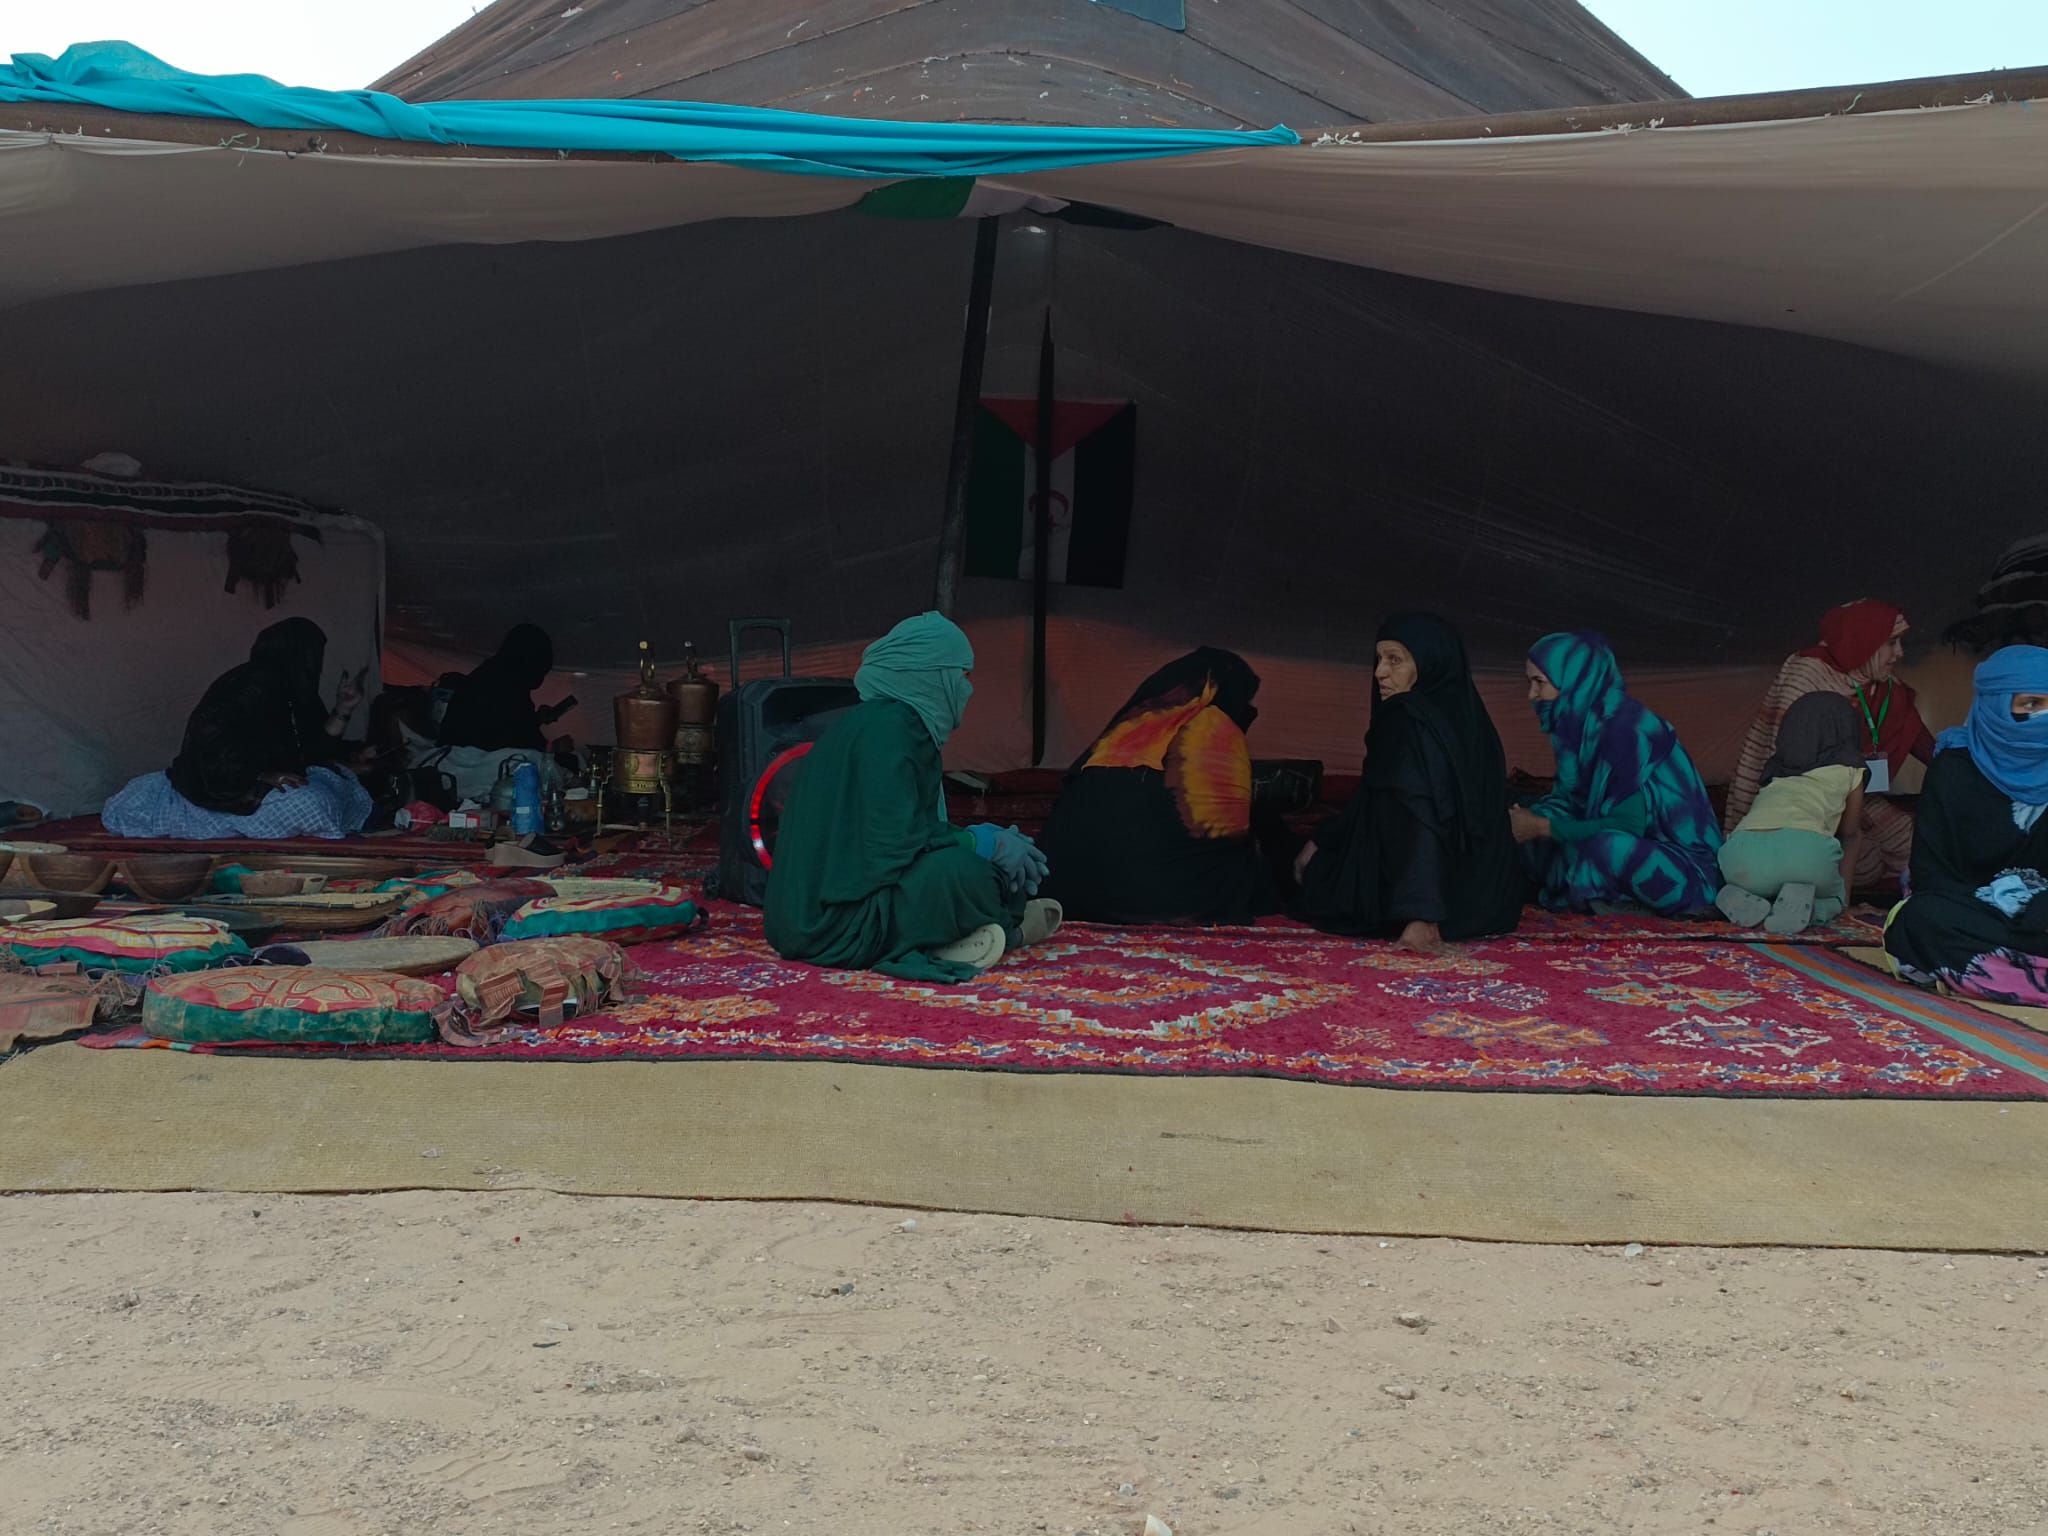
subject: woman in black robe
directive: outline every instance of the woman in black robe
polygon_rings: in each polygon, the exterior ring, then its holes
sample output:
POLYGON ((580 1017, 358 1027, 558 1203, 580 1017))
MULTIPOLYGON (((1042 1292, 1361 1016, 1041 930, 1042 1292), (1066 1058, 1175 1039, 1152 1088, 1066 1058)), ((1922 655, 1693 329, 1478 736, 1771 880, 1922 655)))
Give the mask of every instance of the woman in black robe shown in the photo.
POLYGON ((1389 938, 1424 952, 1440 948, 1444 941, 1507 933, 1517 927, 1524 890, 1510 827, 1504 750, 1474 684, 1462 639, 1446 621, 1429 614, 1407 613, 1385 621, 1377 639, 1374 704, 1360 789, 1345 810, 1325 823, 1295 861, 1299 915, 1326 931, 1389 938))
POLYGON ((1241 923, 1278 908, 1272 881, 1252 834, 1252 774, 1246 734, 1256 717, 1257 674, 1237 654, 1206 646, 1179 658, 1148 677, 1068 773, 1040 844, 1051 867, 1043 894, 1059 900, 1068 919, 1123 923, 1241 923))
POLYGON ((536 708, 531 697, 552 671, 554 659, 551 637, 538 626, 521 623, 508 632, 496 653, 470 672, 455 688, 438 732, 439 745, 497 751, 512 749, 546 750, 544 727, 558 717, 559 710, 536 708))
POLYGON ((360 679, 344 679, 336 710, 330 713, 318 694, 328 638, 310 618, 290 618, 264 629, 252 644, 249 660, 227 671, 210 685, 189 717, 181 747, 167 774, 173 789, 198 808, 230 815, 251 815, 274 789, 300 787, 312 767, 340 760, 350 748, 340 738, 363 693, 360 679))

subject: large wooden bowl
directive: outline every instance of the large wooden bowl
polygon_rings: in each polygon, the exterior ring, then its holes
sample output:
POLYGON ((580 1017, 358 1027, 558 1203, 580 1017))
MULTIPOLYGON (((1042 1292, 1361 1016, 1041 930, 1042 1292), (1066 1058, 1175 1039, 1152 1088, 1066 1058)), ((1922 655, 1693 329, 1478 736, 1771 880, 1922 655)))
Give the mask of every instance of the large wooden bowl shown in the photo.
POLYGON ((39 853, 61 853, 65 851, 64 845, 13 839, 0 841, 0 883, 16 887, 26 885, 31 881, 26 860, 29 855, 39 853))
POLYGON ((134 894, 146 901, 168 903, 184 901, 204 886, 216 863, 215 855, 199 853, 164 853, 128 856, 121 864, 119 880, 134 894))
POLYGON ((28 864, 37 884, 44 888, 62 892, 97 895, 104 891, 113 874, 114 861, 98 854, 75 853, 37 854, 29 855, 28 864))

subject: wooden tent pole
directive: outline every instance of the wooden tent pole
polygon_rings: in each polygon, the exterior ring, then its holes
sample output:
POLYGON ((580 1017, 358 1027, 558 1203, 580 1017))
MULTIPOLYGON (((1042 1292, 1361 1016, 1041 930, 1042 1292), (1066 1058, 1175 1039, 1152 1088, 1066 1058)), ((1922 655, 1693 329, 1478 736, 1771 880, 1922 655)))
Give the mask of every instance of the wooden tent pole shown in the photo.
POLYGON ((1051 310, 1048 306, 1044 317, 1037 386, 1037 435, 1035 455, 1033 536, 1034 540, 1032 654, 1032 767, 1042 766, 1046 744, 1047 688, 1047 634, 1055 406, 1054 345, 1051 310))
POLYGON ((978 221, 939 546, 933 604, 936 611, 950 617, 955 611, 958 584, 964 552, 967 498, 975 428, 980 404, 1000 222, 997 216, 984 216, 978 221))

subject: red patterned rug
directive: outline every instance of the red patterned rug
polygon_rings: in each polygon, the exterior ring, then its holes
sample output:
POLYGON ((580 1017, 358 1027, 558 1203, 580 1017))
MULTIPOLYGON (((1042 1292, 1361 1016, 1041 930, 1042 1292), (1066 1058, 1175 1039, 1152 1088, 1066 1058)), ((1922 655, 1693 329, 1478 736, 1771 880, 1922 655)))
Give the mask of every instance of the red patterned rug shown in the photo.
MULTIPOLYGON (((764 944, 756 912, 721 906, 710 930, 689 940, 632 951, 647 980, 634 1002, 554 1031, 525 1030, 486 1050, 228 1047, 246 1053, 567 1061, 736 1059, 851 1062, 993 1070, 1268 1076, 1340 1084, 1439 1089, 1803 1098, 2048 1099, 2048 1038, 1967 1006, 1905 988, 1826 949, 1702 942, 1502 940, 1433 958, 1302 930, 1131 930, 1074 925, 966 987, 935 987, 784 963, 764 944)), ((100 1047, 150 1044, 132 1030, 86 1038, 100 1047)))

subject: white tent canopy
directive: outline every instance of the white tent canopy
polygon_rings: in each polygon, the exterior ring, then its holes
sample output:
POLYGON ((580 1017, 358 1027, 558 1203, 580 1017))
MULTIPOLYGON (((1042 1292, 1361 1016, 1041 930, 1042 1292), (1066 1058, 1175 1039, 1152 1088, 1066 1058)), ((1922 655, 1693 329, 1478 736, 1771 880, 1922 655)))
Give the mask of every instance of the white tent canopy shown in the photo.
MULTIPOLYGON (((2048 380, 2048 116, 2025 102, 1739 124, 1466 140, 1264 148, 1049 172, 1018 183, 1018 191, 1103 205, 1231 240, 1511 294, 1803 332, 1948 364, 2048 380)), ((446 244, 585 240, 722 218, 792 216, 850 206, 870 183, 677 163, 610 159, 289 152, 262 148, 254 131, 211 146, 0 130, 0 305, 106 288, 446 244)))

